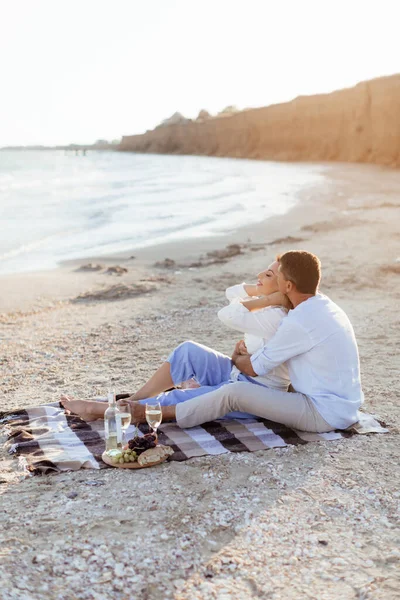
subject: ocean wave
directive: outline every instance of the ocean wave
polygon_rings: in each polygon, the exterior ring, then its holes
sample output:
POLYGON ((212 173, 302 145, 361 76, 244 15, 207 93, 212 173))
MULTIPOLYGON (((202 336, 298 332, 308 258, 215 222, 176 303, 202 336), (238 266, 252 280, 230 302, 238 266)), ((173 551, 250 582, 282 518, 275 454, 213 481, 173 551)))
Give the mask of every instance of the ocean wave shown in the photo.
POLYGON ((277 164, 246 160, 115 153, 90 153, 85 157, 66 156, 62 153, 30 153, 29 161, 20 153, 6 153, 0 176, 0 214, 3 225, 0 260, 2 272, 55 267, 58 262, 70 259, 119 252, 160 243, 167 240, 177 240, 232 231, 243 225, 284 212, 294 204, 298 190, 323 178, 323 168, 307 165, 277 164), (10 166, 8 173, 4 165, 10 166))
POLYGON ((34 241, 22 244, 1 254, 0 255, 0 261, 6 261, 8 260, 24 254, 31 253, 41 248, 45 245, 51 243, 51 242, 60 238, 60 235, 67 236, 72 235, 74 231, 70 230, 68 231, 58 232, 53 234, 42 237, 34 241))

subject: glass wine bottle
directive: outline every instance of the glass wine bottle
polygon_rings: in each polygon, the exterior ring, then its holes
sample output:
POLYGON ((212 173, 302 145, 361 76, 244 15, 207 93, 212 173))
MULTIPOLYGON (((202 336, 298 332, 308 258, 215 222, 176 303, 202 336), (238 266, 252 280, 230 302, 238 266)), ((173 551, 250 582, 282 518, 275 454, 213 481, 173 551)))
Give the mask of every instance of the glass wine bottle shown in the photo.
POLYGON ((104 422, 106 446, 106 451, 114 449, 122 449, 122 439, 121 420, 119 417, 120 412, 116 404, 115 393, 111 391, 108 395, 108 401, 109 405, 104 414, 104 422))

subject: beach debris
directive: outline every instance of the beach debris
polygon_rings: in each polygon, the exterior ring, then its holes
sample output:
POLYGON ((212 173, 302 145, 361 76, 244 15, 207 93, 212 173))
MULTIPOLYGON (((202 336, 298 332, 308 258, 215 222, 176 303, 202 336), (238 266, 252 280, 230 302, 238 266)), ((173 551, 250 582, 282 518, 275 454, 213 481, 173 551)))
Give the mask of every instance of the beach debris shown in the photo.
POLYGON ((74 303, 79 302, 101 301, 106 300, 118 300, 149 293, 159 288, 154 284, 136 283, 128 285, 124 284, 120 284, 105 288, 95 291, 91 291, 81 294, 71 301, 74 303))
POLYGON ((264 243, 254 243, 248 242, 243 246, 247 249, 248 249, 253 252, 264 250, 266 245, 268 244, 264 243))
POLYGON ((186 264, 182 264, 176 265, 182 268, 187 268, 192 269, 206 267, 215 264, 222 264, 227 263, 229 259, 239 255, 244 254, 243 250, 244 246, 237 244, 231 244, 224 248, 208 252, 206 256, 201 256, 197 261, 186 264))
POLYGON ((387 202, 387 201, 379 203, 374 201, 372 198, 369 198, 370 203, 368 204, 364 203, 364 198, 360 199, 362 200, 356 199, 349 199, 349 205, 347 208, 348 211, 357 211, 374 210, 382 208, 394 208, 399 209, 399 203, 387 202))
POLYGON ((329 221, 324 221, 318 222, 311 224, 302 226, 301 229, 303 231, 308 231, 316 233, 334 231, 341 230, 347 228, 363 225, 369 222, 361 219, 353 219, 350 215, 346 216, 335 218, 329 221))
POLYGON ((201 261, 201 260, 189 264, 188 266, 187 264, 187 268, 192 269, 200 268, 205 266, 204 262, 201 261))
POLYGON ((118 266, 120 265, 114 265, 116 266, 111 266, 107 269, 106 273, 109 274, 115 274, 120 276, 128 272, 128 269, 124 267, 118 266))
POLYGON ((215 264, 222 264, 228 262, 229 259, 239 255, 244 254, 243 249, 247 245, 231 244, 224 248, 208 252, 206 256, 202 256, 196 261, 189 264, 184 264, 178 265, 182 268, 187 268, 191 269, 205 267, 215 264))
POLYGON ((243 254, 241 245, 237 244, 229 244, 226 248, 219 250, 212 251, 207 253, 207 257, 212 258, 210 259, 224 260, 238 255, 243 254))
POLYGON ((173 278, 163 275, 151 275, 140 280, 143 282, 161 282, 170 284, 174 282, 173 278))
POLYGON ((265 245, 289 244, 293 244, 298 243, 305 241, 305 238, 296 237, 290 236, 285 236, 287 237, 278 238, 268 243, 265 245))
MULTIPOLYGON (((170 258, 166 258, 162 261, 156 262, 154 266, 159 268, 176 269, 191 269, 202 268, 210 265, 228 262, 229 259, 244 253, 243 249, 246 245, 235 244, 231 244, 222 249, 207 252, 206 256, 200 256, 198 260, 188 263, 178 263, 170 258)), ((175 274, 179 274, 179 271, 175 271, 175 274)))
POLYGON ((400 263, 396 263, 392 265, 383 265, 380 269, 381 272, 385 274, 395 274, 400 275, 400 263))
POLYGON ((83 265, 78 268, 78 271, 93 272, 100 271, 105 269, 105 264, 89 263, 84 265, 83 265))
POLYGON ((167 258, 166 258, 162 261, 160 261, 156 262, 154 266, 160 268, 175 268, 176 264, 176 263, 173 259, 167 258))

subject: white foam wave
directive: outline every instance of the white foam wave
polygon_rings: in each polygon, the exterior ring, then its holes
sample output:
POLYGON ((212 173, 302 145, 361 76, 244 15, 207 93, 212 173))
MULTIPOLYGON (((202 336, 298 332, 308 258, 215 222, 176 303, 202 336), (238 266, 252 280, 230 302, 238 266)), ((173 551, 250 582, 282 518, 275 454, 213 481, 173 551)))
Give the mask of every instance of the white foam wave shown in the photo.
POLYGON ((111 153, 90 153, 86 156, 66 156, 61 152, 14 152, 6 155, 0 166, 0 216, 2 227, 0 242, 0 272, 41 269, 54 267, 62 260, 105 254, 156 244, 164 241, 224 233, 251 222, 260 221, 272 215, 285 212, 296 202, 297 192, 305 185, 312 184, 321 179, 323 168, 308 165, 278 164, 255 161, 196 157, 160 156, 111 153))

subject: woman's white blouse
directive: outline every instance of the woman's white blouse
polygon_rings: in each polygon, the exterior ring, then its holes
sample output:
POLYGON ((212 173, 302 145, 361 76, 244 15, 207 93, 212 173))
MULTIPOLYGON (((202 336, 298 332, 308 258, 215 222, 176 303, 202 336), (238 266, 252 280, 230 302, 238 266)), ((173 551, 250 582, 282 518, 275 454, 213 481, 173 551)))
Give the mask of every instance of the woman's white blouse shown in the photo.
MULTIPOLYGON (((252 312, 245 308, 241 302, 242 300, 251 299, 247 294, 243 283, 227 288, 226 292, 226 296, 230 304, 222 308, 218 313, 218 317, 224 324, 233 329, 245 333, 244 338, 249 354, 253 354, 265 346, 275 334, 283 319, 287 314, 286 309, 279 307, 269 307, 252 312)), ((259 383, 277 389, 286 391, 290 383, 287 367, 284 363, 270 371, 267 375, 252 378, 259 383)), ((231 375, 232 379, 236 380, 240 372, 234 365, 231 375)))

